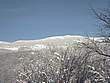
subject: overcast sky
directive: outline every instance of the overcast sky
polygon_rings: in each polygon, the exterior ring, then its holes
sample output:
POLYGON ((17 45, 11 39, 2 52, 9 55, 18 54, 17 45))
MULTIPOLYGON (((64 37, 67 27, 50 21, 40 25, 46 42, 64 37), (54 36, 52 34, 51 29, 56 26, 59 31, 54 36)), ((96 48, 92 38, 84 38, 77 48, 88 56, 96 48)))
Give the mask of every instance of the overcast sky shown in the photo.
POLYGON ((3 41, 13 41, 21 39, 39 39, 44 38, 49 36, 60 35, 79 35, 94 34, 96 31, 97 26, 96 25, 96 20, 94 16, 89 9, 89 5, 87 4, 91 3, 95 8, 103 8, 107 7, 108 3, 109 0, 0 0, 0 40, 3 41))

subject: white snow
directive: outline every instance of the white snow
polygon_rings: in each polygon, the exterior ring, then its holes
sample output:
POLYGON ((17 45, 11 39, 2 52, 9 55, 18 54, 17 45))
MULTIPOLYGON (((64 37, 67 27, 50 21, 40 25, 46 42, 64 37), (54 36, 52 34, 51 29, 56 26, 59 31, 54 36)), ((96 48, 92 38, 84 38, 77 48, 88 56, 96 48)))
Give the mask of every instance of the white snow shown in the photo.
POLYGON ((90 37, 91 40, 102 42, 104 39, 104 37, 90 37))
MULTIPOLYGON (((19 48, 27 49, 25 48, 33 50, 44 49, 48 48, 45 44, 46 41, 47 45, 49 44, 47 42, 53 41, 52 42, 55 40, 56 41, 57 40, 57 42, 55 42, 55 44, 56 46, 58 42, 59 44, 60 40, 59 42, 60 39, 62 43, 64 40, 64 43, 68 43, 67 44, 71 43, 75 44, 78 43, 85 42, 86 39, 87 41, 87 37, 76 35, 68 35, 64 36, 55 36, 42 39, 36 40, 20 40, 13 42, 9 43, 9 42, 0 41, 0 46, 1 44, 0 49, 5 49, 15 51, 19 50, 19 48), (41 43, 44 42, 44 44, 41 43)), ((89 39, 97 41, 102 41, 103 37, 90 37, 89 39)), ((58 45, 59 47, 66 47, 64 45, 66 44, 61 44, 63 45, 58 45)), ((57 56, 57 53, 56 54, 57 56)))
POLYGON ((12 47, 14 48, 10 47, 12 48, 0 48, 0 49, 4 49, 14 51, 18 51, 19 48, 12 47))
POLYGON ((11 44, 8 42, 0 41, 0 44, 11 44))
POLYGON ((46 46, 41 44, 36 44, 36 45, 29 47, 33 50, 34 50, 46 48, 46 46))
POLYGON ((67 35, 63 36, 58 36, 48 37, 40 40, 48 40, 59 39, 72 38, 85 38, 83 36, 73 35, 67 35))
POLYGON ((60 54, 56 52, 54 52, 54 54, 59 56, 60 54))
POLYGON ((31 52, 31 54, 36 54, 33 52, 31 52))

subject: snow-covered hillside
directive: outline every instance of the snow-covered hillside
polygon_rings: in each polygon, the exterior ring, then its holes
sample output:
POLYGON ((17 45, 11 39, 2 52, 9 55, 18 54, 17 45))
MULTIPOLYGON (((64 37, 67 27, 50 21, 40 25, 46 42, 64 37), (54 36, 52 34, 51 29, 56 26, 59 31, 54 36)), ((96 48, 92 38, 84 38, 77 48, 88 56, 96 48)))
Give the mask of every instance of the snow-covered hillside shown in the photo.
MULTIPOLYGON (((48 47, 49 46, 53 46, 51 45, 56 46, 64 46, 78 43, 85 42, 87 41, 87 37, 80 36, 74 35, 68 35, 64 36, 55 36, 42 39, 36 40, 20 40, 13 42, 4 42, 0 41, 0 49, 13 50, 11 51, 26 50, 33 50, 44 49, 48 47)), ((100 41, 101 38, 96 37, 94 38, 91 37, 91 39, 93 39, 97 41, 100 41)))

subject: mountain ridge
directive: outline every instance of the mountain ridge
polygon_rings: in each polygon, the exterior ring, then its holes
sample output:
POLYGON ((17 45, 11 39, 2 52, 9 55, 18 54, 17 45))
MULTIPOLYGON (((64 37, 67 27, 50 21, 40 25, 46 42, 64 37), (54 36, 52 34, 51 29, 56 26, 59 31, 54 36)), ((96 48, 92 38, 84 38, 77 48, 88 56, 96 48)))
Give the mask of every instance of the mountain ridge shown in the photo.
MULTIPOLYGON (((20 40, 13 42, 6 42, 0 41, 1 42, 0 45, 0 49, 5 49, 14 51, 12 50, 18 50, 22 48, 22 49, 35 50, 41 49, 45 48, 49 46, 60 46, 60 47, 68 45, 73 45, 74 44, 75 45, 77 43, 86 42, 88 39, 88 37, 77 35, 66 35, 64 36, 56 36, 48 37, 43 39, 33 40, 20 40)), ((99 37, 90 37, 90 39, 94 39, 95 41, 99 41, 103 38, 99 37)))
POLYGON ((31 40, 18 40, 11 42, 4 41, 0 41, 0 44, 4 43, 5 44, 9 44, 17 42, 25 42, 36 41, 49 39, 56 39, 54 38, 59 39, 64 39, 66 37, 84 37, 86 36, 74 35, 66 35, 62 36, 52 36, 44 38, 31 40))

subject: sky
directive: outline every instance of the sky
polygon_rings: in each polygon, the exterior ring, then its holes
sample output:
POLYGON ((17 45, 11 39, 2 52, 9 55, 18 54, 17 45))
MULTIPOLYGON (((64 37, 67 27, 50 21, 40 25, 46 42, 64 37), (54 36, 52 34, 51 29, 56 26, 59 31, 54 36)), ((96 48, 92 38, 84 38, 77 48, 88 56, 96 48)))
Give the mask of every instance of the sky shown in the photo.
POLYGON ((108 6, 109 0, 0 0, 0 41, 9 41, 24 40, 39 39, 51 36, 72 35, 81 35, 94 34, 97 32, 96 19, 92 13, 89 6, 89 2, 93 7, 97 9, 98 8, 104 8, 108 6))

